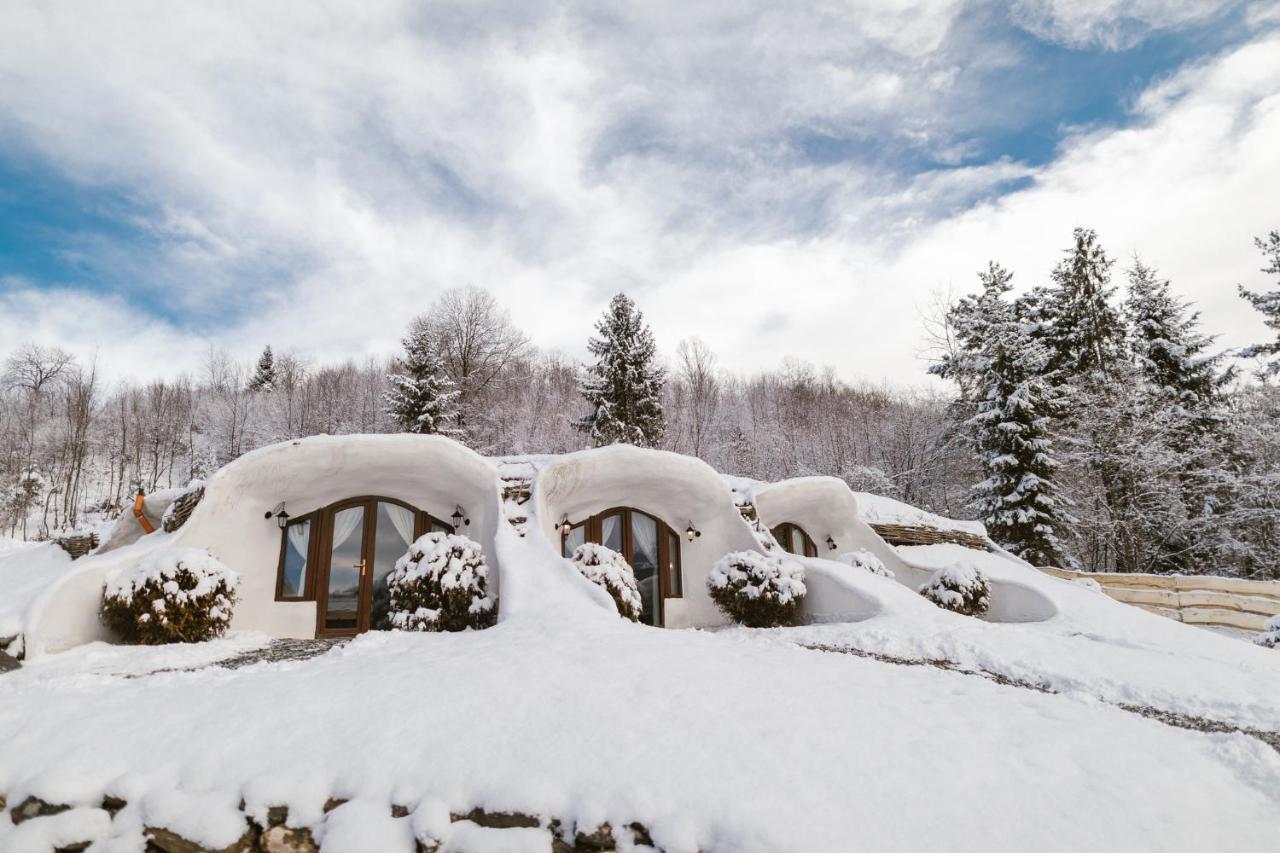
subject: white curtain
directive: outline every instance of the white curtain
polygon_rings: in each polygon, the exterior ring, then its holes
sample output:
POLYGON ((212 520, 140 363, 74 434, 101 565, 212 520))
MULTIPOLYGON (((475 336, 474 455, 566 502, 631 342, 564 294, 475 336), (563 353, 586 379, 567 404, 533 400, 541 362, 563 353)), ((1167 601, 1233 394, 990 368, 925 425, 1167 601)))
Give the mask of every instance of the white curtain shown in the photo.
POLYGON ((415 520, 413 512, 398 505, 389 503, 380 503, 380 507, 384 509, 397 532, 407 545, 412 543, 415 524, 415 520))
POLYGON ((290 545, 299 556, 305 561, 307 557, 310 528, 310 519, 287 526, 287 538, 290 545))
POLYGON ((638 512, 633 512, 631 529, 632 535, 632 567, 658 568, 658 526, 656 521, 651 517, 638 512))
POLYGON ((331 548, 336 549, 348 539, 362 524, 364 516, 364 509, 361 505, 338 511, 334 517, 334 525, 331 548))

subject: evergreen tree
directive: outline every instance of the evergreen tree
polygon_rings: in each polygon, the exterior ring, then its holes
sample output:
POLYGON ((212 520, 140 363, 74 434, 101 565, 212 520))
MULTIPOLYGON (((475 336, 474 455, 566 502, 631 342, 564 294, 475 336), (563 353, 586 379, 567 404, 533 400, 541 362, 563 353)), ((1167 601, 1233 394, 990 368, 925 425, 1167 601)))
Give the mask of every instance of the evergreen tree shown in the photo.
POLYGON ((1187 572, 1210 557, 1221 537, 1215 514, 1223 499, 1222 468, 1233 464, 1228 415, 1221 391, 1235 371, 1220 369, 1225 355, 1206 352, 1214 339, 1199 332, 1199 314, 1171 293, 1169 282, 1158 277, 1154 270, 1135 258, 1123 311, 1130 326, 1134 375, 1126 378, 1134 399, 1129 405, 1108 405, 1121 432, 1105 441, 1116 469, 1128 471, 1134 524, 1146 552, 1135 571, 1187 572), (1132 417, 1124 424, 1126 411, 1132 417))
MULTIPOLYGON (((1263 314, 1266 326, 1276 332, 1276 341, 1254 345, 1244 349, 1241 354, 1246 357, 1272 356, 1262 364, 1260 372, 1265 379, 1280 374, 1280 288, 1262 293, 1251 292, 1239 284, 1238 288, 1240 295, 1251 303, 1253 307, 1263 314)), ((1262 268, 1262 272, 1280 277, 1280 231, 1270 231, 1267 240, 1255 239, 1255 244, 1268 260, 1270 265, 1262 268)))
POLYGON ((1072 246, 1051 273, 1053 285, 1048 292, 1050 302, 1043 307, 1047 314, 1044 338, 1050 349, 1049 371, 1061 371, 1065 378, 1084 377, 1096 372, 1106 376, 1110 374, 1112 366, 1123 357, 1125 332, 1122 316, 1110 303, 1115 290, 1110 281, 1110 271, 1114 262, 1107 257, 1094 231, 1077 227, 1074 232, 1072 246))
POLYGON ((993 538, 1030 563, 1071 568, 1077 565, 1058 536, 1058 527, 1073 520, 1068 516, 1054 480, 1058 464, 1054 456, 1050 428, 1058 401, 1058 391, 1045 376, 1050 353, 1030 335, 1030 326, 1017 317, 1011 305, 1001 297, 1009 287, 1008 274, 994 266, 983 276, 985 308, 983 322, 987 332, 975 349, 979 364, 981 397, 977 402, 977 412, 968 422, 987 477, 975 487, 976 497, 973 505, 993 538))
POLYGON ((967 412, 962 425, 981 460, 985 477, 974 489, 975 499, 971 506, 978 512, 992 538, 1031 563, 1072 567, 1076 564, 1059 538, 1057 528, 1070 521, 1053 480, 1058 464, 1053 457, 1050 427, 1060 395, 1048 374, 1049 350, 1035 338, 1037 324, 1019 315, 1033 306, 1008 300, 1013 275, 993 261, 979 276, 982 294, 960 299, 948 313, 947 320, 955 339, 954 349, 931 367, 931 372, 957 382, 962 390, 961 409, 967 412))
POLYGON ((1200 333, 1200 315, 1171 293, 1169 281, 1158 278, 1155 271, 1135 258, 1133 267, 1128 271, 1129 283, 1124 312, 1131 331, 1131 352, 1137 368, 1154 393, 1200 433, 1209 431, 1223 419, 1220 402, 1220 390, 1233 377, 1233 371, 1219 370, 1225 354, 1208 354, 1213 338, 1200 333))
POLYGON ((632 300, 620 292, 612 300, 608 309, 596 327, 598 336, 589 339, 588 348, 597 361, 588 370, 580 385, 581 393, 594 410, 579 423, 579 428, 589 434, 595 446, 617 443, 628 443, 648 447, 656 446, 662 439, 665 429, 665 418, 662 403, 664 372, 656 363, 656 349, 652 333, 632 300))
POLYGON ((257 363, 254 373, 247 386, 249 391, 273 391, 276 380, 276 373, 273 353, 269 344, 264 349, 257 363))
POLYGON ((456 400, 458 394, 434 346, 428 324, 416 321, 404 341, 405 357, 398 362, 399 371, 388 376, 392 388, 385 393, 386 412, 397 422, 403 432, 452 435, 457 431, 452 425, 457 419, 456 400))
POLYGON ((971 401, 974 395, 986 391, 979 385, 984 371, 985 359, 981 353, 983 344, 1006 306, 1003 299, 1011 289, 1012 274, 992 260, 986 272, 978 274, 984 290, 978 296, 965 296, 956 301, 947 312, 946 322, 953 339, 950 350, 926 369, 930 373, 956 382, 959 387, 962 403, 971 401))

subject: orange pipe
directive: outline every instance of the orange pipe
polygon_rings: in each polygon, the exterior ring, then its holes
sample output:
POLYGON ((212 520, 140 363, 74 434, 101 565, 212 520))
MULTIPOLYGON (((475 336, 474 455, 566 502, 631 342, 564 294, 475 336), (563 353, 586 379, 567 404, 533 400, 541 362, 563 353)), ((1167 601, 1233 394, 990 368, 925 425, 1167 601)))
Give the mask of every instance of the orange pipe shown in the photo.
POLYGON ((143 529, 145 534, 153 533, 155 528, 144 513, 144 503, 145 497, 144 492, 140 489, 135 497, 133 513, 138 520, 143 529))

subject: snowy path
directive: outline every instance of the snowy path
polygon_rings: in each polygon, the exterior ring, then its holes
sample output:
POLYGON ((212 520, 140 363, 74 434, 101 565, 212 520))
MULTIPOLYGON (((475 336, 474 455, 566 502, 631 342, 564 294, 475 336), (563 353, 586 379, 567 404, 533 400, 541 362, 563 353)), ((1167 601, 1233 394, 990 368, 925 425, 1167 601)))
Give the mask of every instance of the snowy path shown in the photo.
POLYGON ((837 851, 853 849, 1265 849, 1280 829, 1280 755, 1251 737, 1174 729, 1078 695, 1048 695, 928 667, 901 667, 848 655, 816 653, 769 634, 658 631, 628 624, 593 628, 510 622, 485 632, 459 635, 366 635, 316 658, 125 678, 117 675, 218 660, 263 645, 252 637, 178 649, 92 647, 35 660, 0 679, 0 790, 13 804, 31 793, 52 802, 91 805, 111 792, 130 802, 110 830, 126 843, 144 822, 186 802, 184 835, 224 844, 235 831, 236 804, 243 797, 251 811, 287 803, 292 821, 319 825, 328 798, 426 808, 513 810, 585 822, 644 823, 668 851, 837 851))

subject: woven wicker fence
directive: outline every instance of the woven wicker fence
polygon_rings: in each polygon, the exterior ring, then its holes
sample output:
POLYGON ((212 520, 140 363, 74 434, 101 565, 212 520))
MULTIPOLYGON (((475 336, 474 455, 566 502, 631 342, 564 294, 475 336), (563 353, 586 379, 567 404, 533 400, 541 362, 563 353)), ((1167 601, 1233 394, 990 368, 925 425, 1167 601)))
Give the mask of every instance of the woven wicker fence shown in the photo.
POLYGON ((1076 572, 1048 567, 1041 570, 1064 579, 1088 578, 1100 584, 1104 592, 1115 599, 1188 624, 1223 627, 1260 632, 1268 618, 1280 613, 1280 581, 1253 581, 1212 576, 1198 576, 1076 572))
POLYGON ((985 537, 977 534, 953 530, 946 530, 930 527, 895 524, 883 524, 871 523, 870 527, 890 545, 924 545, 950 543, 978 550, 989 551, 989 545, 985 537))
POLYGON ((56 538, 57 544, 70 555, 73 560, 85 556, 99 545, 99 537, 94 533, 64 536, 56 538))

